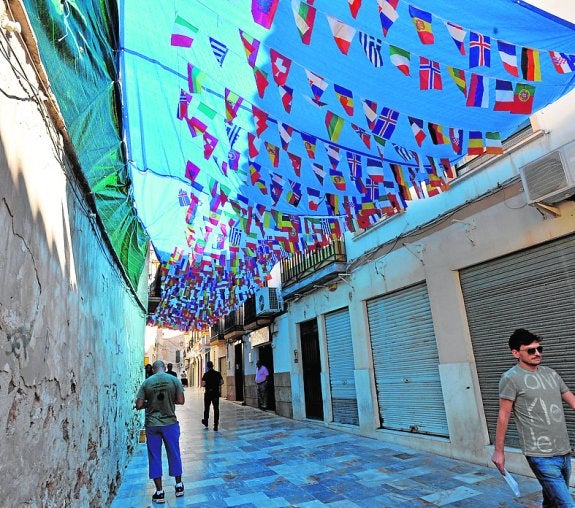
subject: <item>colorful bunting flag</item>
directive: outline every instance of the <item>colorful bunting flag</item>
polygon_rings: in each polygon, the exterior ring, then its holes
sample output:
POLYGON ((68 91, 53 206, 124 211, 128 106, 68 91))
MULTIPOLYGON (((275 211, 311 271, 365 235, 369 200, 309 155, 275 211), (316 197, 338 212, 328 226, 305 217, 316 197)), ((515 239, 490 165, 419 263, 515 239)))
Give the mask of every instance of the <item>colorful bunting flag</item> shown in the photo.
POLYGON ((386 107, 383 107, 376 121, 373 129, 373 133, 377 136, 379 136, 385 139, 390 139, 396 126, 399 116, 398 112, 386 107))
POLYGON ((232 123, 236 116, 237 112, 243 101, 243 98, 239 96, 227 88, 225 88, 226 117, 226 120, 231 123, 232 123))
POLYGON ((254 69, 256 62, 257 56, 259 49, 260 45, 260 41, 259 41, 245 32, 239 28, 240 37, 242 41, 245 51, 248 63, 254 69))
POLYGON ((192 99, 192 95, 184 91, 186 90, 181 89, 180 94, 179 102, 178 103, 177 118, 181 120, 183 119, 187 119, 188 117, 189 104, 192 99))
POLYGON ((501 137, 499 132, 485 132, 485 152, 489 154, 502 154, 503 152, 501 137))
POLYGON ((426 57, 420 56, 420 70, 419 68, 420 86, 420 90, 429 90, 433 89, 438 90, 442 90, 442 81, 440 67, 440 63, 427 59, 426 57))
POLYGON ((341 132, 343 128, 344 120, 340 117, 331 111, 327 111, 325 118, 325 123, 327 130, 329 138, 332 141, 337 142, 340 136, 341 132))
POLYGON ((291 4, 295 22, 303 44, 309 45, 311 41, 312 32, 315 20, 316 12, 316 8, 304 1, 292 0, 291 4))
POLYGON ((278 89, 283 107, 287 113, 291 112, 293 96, 293 88, 286 86, 279 86, 278 89))
POLYGON ((269 157, 273 167, 277 168, 279 165, 279 147, 275 145, 268 141, 264 142, 266 149, 267 153, 269 157))
POLYGON ((344 177, 342 173, 337 171, 331 168, 330 173, 330 177, 335 188, 340 191, 345 192, 346 190, 346 182, 344 177))
POLYGON ((439 124, 431 123, 433 122, 428 122, 428 129, 433 144, 435 145, 442 144, 446 144, 450 143, 450 139, 446 136, 443 131, 443 127, 439 124))
POLYGON ((239 126, 224 121, 227 136, 230 143, 230 146, 232 149, 239 136, 241 129, 239 126))
POLYGON ((407 208, 407 201, 412 199, 409 192, 409 187, 406 182, 401 165, 391 163, 390 167, 394 176, 395 182, 397 183, 399 191, 399 196, 403 204, 403 208, 407 208))
MULTIPOLYGON (((383 163, 380 159, 368 158, 366 162, 366 173, 368 177, 372 182, 377 183, 384 183, 383 163)), ((366 180, 365 186, 369 188, 368 185, 369 180, 366 180)))
POLYGON ((322 165, 316 162, 312 162, 312 170, 317 178, 321 186, 323 184, 326 173, 322 165))
POLYGON ((301 184, 288 179, 288 182, 290 186, 290 190, 287 192, 286 197, 287 202, 293 206, 298 207, 302 197, 301 184))
POLYGON ((278 122, 278 131, 281 141, 283 151, 287 151, 290 142, 292 138, 292 135, 294 128, 291 126, 282 122, 278 122))
POLYGON ((282 55, 277 51, 272 48, 270 51, 270 57, 272 69, 272 74, 275 81, 278 86, 284 86, 287 80, 290 69, 292 63, 290 59, 282 55))
POLYGON ((472 31, 470 32, 469 55, 469 68, 481 66, 490 67, 490 58, 491 48, 490 37, 472 31))
POLYGON ((448 74, 452 79, 458 88, 463 93, 465 97, 467 97, 466 78, 464 70, 458 69, 447 65, 447 70, 448 74))
POLYGON ((468 155, 479 155, 483 154, 484 149, 483 144, 483 134, 479 131, 469 131, 468 150, 468 155))
POLYGON ((301 132, 300 134, 305 148, 309 158, 313 159, 315 158, 315 154, 317 138, 307 133, 301 132))
POLYGON ((423 129, 424 121, 420 119, 412 117, 408 117, 409 122, 415 139, 417 143, 420 148, 426 136, 426 135, 423 129))
POLYGON ((575 71, 575 55, 568 55, 564 53, 552 51, 549 51, 549 54, 556 71, 561 74, 569 73, 575 71))
POLYGON ((249 157, 253 159, 254 158, 259 154, 259 148, 261 141, 258 137, 257 139, 254 133, 248 132, 248 151, 249 157))
POLYGON ((375 102, 368 99, 362 99, 363 110, 366 117, 368 126, 370 130, 373 130, 377 116, 377 105, 375 102))
POLYGON ((338 166, 341 159, 338 147, 332 144, 326 143, 325 145, 326 153, 330 162, 331 166, 334 171, 338 166))
POLYGON ((392 25, 398 18, 397 8, 399 0, 378 0, 378 10, 379 12, 383 35, 386 36, 388 31, 392 25))
POLYGON ((336 96, 340 102, 345 111, 349 116, 353 116, 354 112, 354 106, 353 95, 352 91, 348 89, 334 83, 334 91, 336 96))
POLYGON ((404 161, 408 162, 412 160, 413 160, 415 152, 413 152, 410 150, 402 146, 392 143, 393 146, 397 153, 404 161))
POLYGON ((469 107, 474 107, 489 108, 489 78, 472 72, 466 105, 469 107))
POLYGON ((359 10, 361 8, 362 0, 348 0, 349 7, 350 11, 351 14, 354 19, 356 18, 359 10))
POLYGON ((188 62, 188 85, 190 93, 201 93, 202 86, 203 82, 207 76, 207 74, 197 67, 188 62))
POLYGON ((523 47, 521 55, 521 63, 522 75, 524 79, 531 81, 541 81, 541 71, 539 51, 534 49, 523 47))
POLYGON ((300 177, 301 175, 301 164, 302 160, 301 157, 295 154, 288 152, 287 153, 293 168, 296 175, 296 176, 300 177))
POLYGON ((356 132, 362 141, 368 149, 371 147, 371 137, 369 133, 360 127, 353 123, 351 123, 351 125, 352 129, 356 132))
POLYGON ((409 7, 409 12, 421 42, 424 44, 434 44, 434 36, 432 32, 432 14, 417 8, 410 4, 409 7))
POLYGON ((218 139, 206 130, 203 134, 204 146, 204 157, 207 161, 210 158, 218 143, 218 139))
POLYGON ((319 190, 315 188, 307 187, 308 199, 308 205, 311 211, 317 211, 321 202, 323 198, 319 190))
POLYGON ((364 52, 371 63, 377 68, 383 66, 383 59, 381 53, 382 41, 372 36, 360 31, 359 34, 359 40, 363 48, 364 52))
POLYGON ((264 98, 265 90, 269 84, 267 77, 267 72, 263 70, 256 66, 254 66, 253 69, 256 84, 258 92, 259 97, 263 99, 264 98))
POLYGON ((252 0, 251 10, 254 22, 262 26, 267 29, 271 27, 277 8, 279 0, 252 0))
POLYGON ((210 36, 209 38, 212 51, 220 67, 222 67, 225 58, 228 52, 228 48, 225 44, 218 41, 210 36))
POLYGON ((498 50, 503 66, 507 72, 516 77, 519 76, 517 59, 516 50, 516 45, 502 41, 497 41, 498 46, 498 50))
POLYGON ((534 99, 535 87, 531 85, 522 83, 517 83, 515 87, 514 94, 514 101, 511 113, 518 114, 525 114, 529 115, 532 113, 533 103, 534 99))
POLYGON ((268 113, 262 110, 253 104, 252 105, 252 111, 255 123, 256 129, 256 135, 259 137, 268 127, 267 121, 269 116, 268 113))
POLYGON ((305 69, 306 74, 314 97, 313 102, 319 105, 324 105, 324 103, 321 103, 321 98, 328 86, 328 83, 320 76, 312 72, 307 69, 305 69))
POLYGON ((350 172, 350 176, 352 180, 355 180, 362 177, 361 156, 354 152, 348 151, 346 155, 347 155, 347 160, 350 172))
POLYGON ((389 48, 390 59, 393 65, 395 65, 404 75, 409 76, 410 74, 410 53, 407 51, 396 46, 390 45, 389 48))
POLYGON ((352 27, 333 17, 328 15, 327 19, 337 46, 343 54, 347 55, 352 41, 354 37, 356 32, 355 28, 352 27))
POLYGON ((189 48, 192 44, 195 36, 198 32, 198 28, 191 24, 179 15, 177 15, 175 19, 171 37, 171 45, 173 46, 189 48))
POLYGON ((231 149, 228 153, 228 162, 229 166, 232 170, 237 171, 239 167, 240 154, 238 151, 231 149))
POLYGON ((463 144, 463 129, 450 128, 449 131, 452 148, 455 154, 460 155, 462 154, 463 144))
POLYGON ((462 27, 448 21, 445 23, 446 27, 458 49, 461 55, 465 56, 465 45, 464 41, 467 33, 462 27))
POLYGON ((514 103, 514 96, 513 83, 505 80, 501 80, 497 79, 495 86, 495 98, 494 111, 512 111, 514 103))

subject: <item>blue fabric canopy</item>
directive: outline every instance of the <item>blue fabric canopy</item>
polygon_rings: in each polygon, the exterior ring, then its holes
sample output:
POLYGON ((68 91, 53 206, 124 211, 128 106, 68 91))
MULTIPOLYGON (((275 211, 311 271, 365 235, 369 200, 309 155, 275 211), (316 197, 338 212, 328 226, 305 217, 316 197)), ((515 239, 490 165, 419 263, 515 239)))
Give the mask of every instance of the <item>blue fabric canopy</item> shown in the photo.
POLYGON ((121 56, 125 127, 134 198, 140 218, 162 263, 162 301, 149 323, 183 329, 206 326, 243 303, 256 288, 264 284, 270 270, 282 257, 321 246, 346 233, 368 228, 373 223, 400 212, 409 213, 409 202, 444 192, 454 175, 452 164, 468 154, 501 153, 501 142, 533 114, 573 88, 575 65, 575 27, 521 1, 503 0, 472 2, 419 0, 416 5, 400 0, 206 0, 162 2, 144 0, 120 2, 121 56))

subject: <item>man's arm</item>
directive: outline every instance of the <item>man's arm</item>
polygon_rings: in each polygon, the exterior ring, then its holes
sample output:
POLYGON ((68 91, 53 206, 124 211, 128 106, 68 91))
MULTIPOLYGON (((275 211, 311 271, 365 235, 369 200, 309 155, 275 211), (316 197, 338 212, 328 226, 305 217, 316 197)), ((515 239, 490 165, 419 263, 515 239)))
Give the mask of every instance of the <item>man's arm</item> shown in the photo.
POLYGON ((492 457, 492 461, 497 467, 501 474, 504 474, 505 463, 504 446, 505 438, 511 413, 513 408, 513 401, 506 399, 500 399, 500 407, 498 417, 495 444, 495 450, 492 457))
POLYGON ((136 410, 140 410, 145 408, 146 404, 144 399, 137 398, 136 400, 135 407, 136 410))
POLYGON ((569 391, 562 393, 561 396, 564 402, 566 402, 571 408, 575 409, 575 394, 569 390, 569 391))
POLYGON ((183 391, 179 391, 176 393, 175 404, 178 405, 183 405, 185 402, 185 398, 184 393, 183 391))

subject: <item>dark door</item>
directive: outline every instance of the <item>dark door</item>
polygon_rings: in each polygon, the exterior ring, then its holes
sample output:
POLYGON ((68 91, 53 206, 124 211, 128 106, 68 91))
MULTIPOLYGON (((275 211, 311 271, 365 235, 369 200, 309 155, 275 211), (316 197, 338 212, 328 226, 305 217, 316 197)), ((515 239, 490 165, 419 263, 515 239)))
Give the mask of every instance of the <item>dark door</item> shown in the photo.
POLYGON ((273 350, 270 344, 258 347, 258 359, 265 365, 269 372, 268 383, 268 394, 267 409, 274 411, 275 409, 275 400, 274 377, 273 350))
POLYGON ((302 364, 306 413, 306 418, 323 420, 323 401, 321 383, 321 365, 317 322, 315 319, 300 324, 300 330, 302 354, 302 364))
POLYGON ((234 356, 235 366, 235 401, 244 401, 244 384, 243 361, 243 343, 235 344, 235 352, 234 356))

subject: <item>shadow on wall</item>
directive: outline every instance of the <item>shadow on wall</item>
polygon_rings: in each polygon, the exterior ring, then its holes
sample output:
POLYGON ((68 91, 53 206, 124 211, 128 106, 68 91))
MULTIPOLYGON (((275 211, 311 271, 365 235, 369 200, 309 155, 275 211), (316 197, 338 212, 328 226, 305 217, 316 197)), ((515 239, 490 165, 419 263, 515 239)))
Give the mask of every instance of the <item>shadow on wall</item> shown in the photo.
POLYGON ((142 425, 141 416, 132 409, 136 391, 143 377, 144 312, 125 284, 89 215, 89 211, 65 161, 59 161, 56 156, 63 151, 41 104, 36 102, 33 83, 20 79, 14 70, 26 58, 18 54, 18 63, 1 60, 0 66, 0 109, 3 115, 0 124, 0 257, 0 456, 13 459, 0 461, 0 498, 5 506, 107 506, 114 496, 137 439, 137 432, 142 425))

